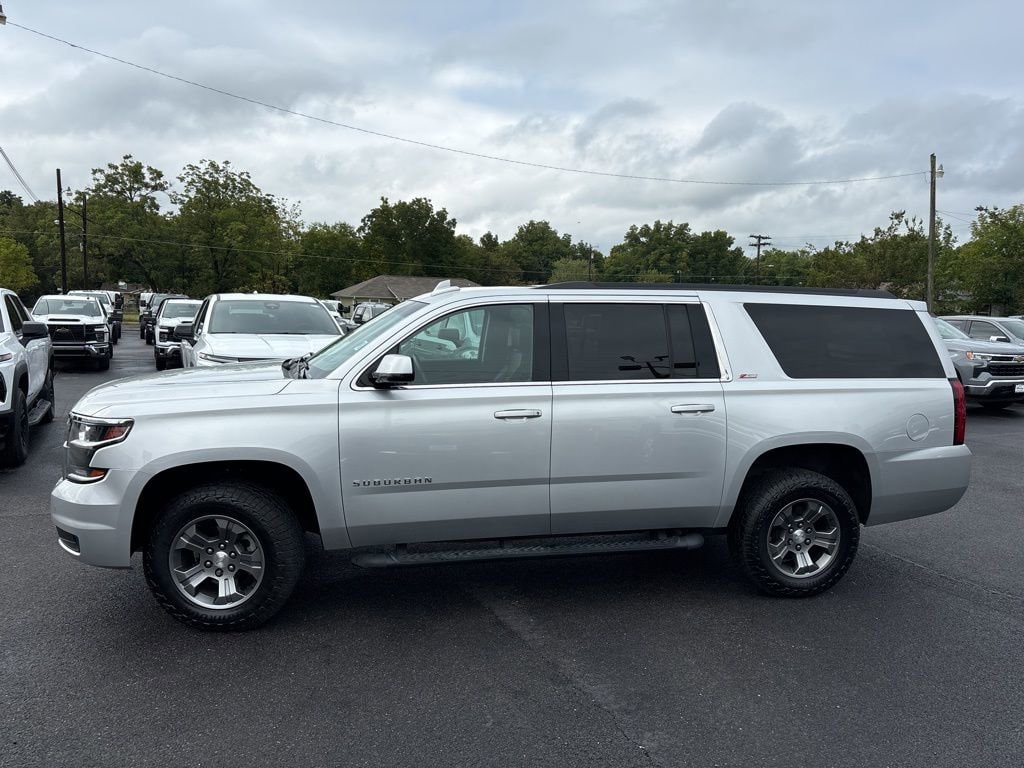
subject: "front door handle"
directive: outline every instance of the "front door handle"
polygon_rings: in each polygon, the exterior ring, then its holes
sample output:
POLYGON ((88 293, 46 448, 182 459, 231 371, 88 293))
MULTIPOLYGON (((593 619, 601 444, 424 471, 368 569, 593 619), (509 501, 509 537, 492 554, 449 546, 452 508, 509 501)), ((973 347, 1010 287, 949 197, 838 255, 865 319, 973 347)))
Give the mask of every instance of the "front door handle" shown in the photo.
POLYGON ((671 406, 671 412, 675 414, 696 414, 713 412, 715 409, 715 404, 704 403, 702 404, 682 404, 671 406))
POLYGON ((505 410, 494 412, 494 418, 503 420, 523 420, 541 417, 542 414, 540 410, 526 409, 514 409, 510 410, 505 410))

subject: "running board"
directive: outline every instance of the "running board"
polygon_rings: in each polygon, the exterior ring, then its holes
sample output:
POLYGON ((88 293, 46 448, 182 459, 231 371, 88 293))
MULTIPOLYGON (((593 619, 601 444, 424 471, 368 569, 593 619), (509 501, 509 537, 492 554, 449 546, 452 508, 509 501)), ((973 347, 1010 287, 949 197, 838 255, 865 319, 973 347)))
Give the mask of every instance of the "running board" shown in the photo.
POLYGON ((38 425, 41 422, 47 411, 51 406, 51 402, 39 398, 29 414, 29 425, 33 427, 38 425))
POLYGON ((690 550, 700 548, 704 542, 704 537, 697 533, 675 535, 616 537, 603 537, 588 541, 576 537, 561 544, 557 539, 547 539, 545 543, 529 543, 503 542, 493 547, 457 549, 410 552, 406 545, 400 545, 394 549, 382 552, 364 552, 352 556, 352 564, 366 568, 382 568, 399 566, 530 558, 666 550, 690 550))

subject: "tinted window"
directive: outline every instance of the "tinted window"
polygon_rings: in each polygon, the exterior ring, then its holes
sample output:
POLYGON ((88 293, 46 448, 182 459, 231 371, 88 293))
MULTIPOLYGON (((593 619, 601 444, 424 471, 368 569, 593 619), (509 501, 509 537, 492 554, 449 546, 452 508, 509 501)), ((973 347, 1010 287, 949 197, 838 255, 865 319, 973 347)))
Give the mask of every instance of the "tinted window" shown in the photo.
POLYGON ((161 318, 166 319, 190 318, 194 317, 201 302, 187 302, 171 300, 167 300, 163 304, 159 313, 161 318))
POLYGON ((713 341, 704 308, 699 305, 690 304, 686 305, 668 305, 668 311, 673 360, 673 377, 719 378, 720 373, 713 341))
POLYGON ((745 308, 786 374, 793 378, 927 378, 946 376, 932 342, 916 313, 910 310, 800 305, 780 305, 747 303, 745 308))
POLYGON ((11 295, 5 295, 4 298, 12 327, 12 331, 17 332, 21 330, 23 322, 17 303, 11 295))
POLYGON ((564 312, 569 380, 625 380, 670 378, 672 371, 664 307, 659 304, 564 304, 564 312))
POLYGON ((524 382, 534 380, 534 309, 532 305, 497 305, 466 310, 449 315, 422 329, 399 345, 398 352, 412 358, 416 385, 524 382))
POLYGON ((972 339, 987 340, 993 336, 1006 336, 993 324, 988 322, 978 321, 972 321, 969 334, 972 339))
POLYGON ((957 329, 963 331, 966 327, 966 321, 959 319, 949 319, 945 322, 947 322, 953 326, 957 329))
POLYGON ((103 312, 98 301, 90 297, 79 297, 69 296, 65 298, 55 297, 40 298, 33 310, 33 314, 42 315, 65 314, 69 315, 103 317, 103 312))
POLYGON ((1011 319, 1009 320, 1002 320, 1001 323, 1010 333, 1019 338, 1024 338, 1024 321, 1011 319))

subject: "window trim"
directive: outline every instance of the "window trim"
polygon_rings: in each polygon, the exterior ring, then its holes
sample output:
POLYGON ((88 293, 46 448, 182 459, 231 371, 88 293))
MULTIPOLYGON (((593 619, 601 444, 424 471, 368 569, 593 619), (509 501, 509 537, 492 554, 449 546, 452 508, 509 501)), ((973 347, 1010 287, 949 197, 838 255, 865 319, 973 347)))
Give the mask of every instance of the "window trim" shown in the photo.
POLYGON ((442 307, 447 311, 429 314, 411 329, 402 331, 401 337, 382 351, 378 349, 369 356, 369 362, 355 366, 360 372, 352 378, 351 389, 357 391, 383 391, 379 388, 362 382, 368 381, 370 372, 376 367, 384 356, 395 352, 400 344, 432 325, 452 315, 495 306, 524 305, 533 307, 534 345, 534 372, 532 380, 515 382, 490 382, 447 384, 410 384, 394 388, 402 390, 428 390, 551 386, 550 305, 546 298, 539 300, 535 297, 509 298, 496 297, 492 300, 456 305, 446 304, 442 307))
MULTIPOLYGON (((719 328, 710 303, 691 297, 676 297, 653 296, 648 300, 641 296, 619 297, 594 296, 551 297, 551 363, 552 383, 556 386, 593 385, 626 385, 633 386, 639 384, 660 386, 687 385, 706 385, 710 382, 722 383, 732 380, 731 369, 719 328), (718 377, 674 377, 655 379, 615 379, 573 380, 568 378, 568 353, 564 312, 564 304, 609 304, 616 303, 639 304, 653 304, 663 306, 667 325, 669 321, 667 308, 671 306, 698 307, 703 309, 711 337, 712 347, 718 363, 719 373, 718 377)), ((668 337, 670 353, 674 355, 670 331, 668 337)), ((695 355, 699 354, 695 338, 695 355)))

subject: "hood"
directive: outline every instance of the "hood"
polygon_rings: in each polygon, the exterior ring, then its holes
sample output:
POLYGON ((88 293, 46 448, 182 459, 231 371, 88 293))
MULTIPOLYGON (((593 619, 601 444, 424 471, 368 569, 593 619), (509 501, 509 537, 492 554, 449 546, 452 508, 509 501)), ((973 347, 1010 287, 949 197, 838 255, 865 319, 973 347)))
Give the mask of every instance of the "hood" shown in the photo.
POLYGON ((209 347, 206 351, 214 355, 241 359, 258 360, 270 359, 281 360, 316 352, 338 339, 341 335, 269 334, 209 334, 204 338, 209 347))
POLYGON ((992 342, 974 339, 942 339, 948 350, 961 352, 970 351, 988 354, 1011 355, 1009 356, 1024 355, 1024 346, 1005 342, 992 342))
POLYGON ((39 322, 52 323, 74 323, 103 324, 107 321, 102 317, 94 316, 77 315, 62 313, 63 314, 41 315, 33 315, 34 319, 39 322))
POLYGON ((279 392, 290 382, 278 362, 222 365, 213 367, 191 368, 116 380, 92 389, 71 409, 82 415, 99 416, 108 411, 114 415, 132 416, 132 406, 159 403, 164 410, 181 410, 175 404, 181 401, 210 398, 268 396, 279 392))
POLYGON ((165 327, 170 328, 182 323, 192 323, 195 317, 181 317, 179 318, 161 318, 159 323, 160 327, 165 327))

